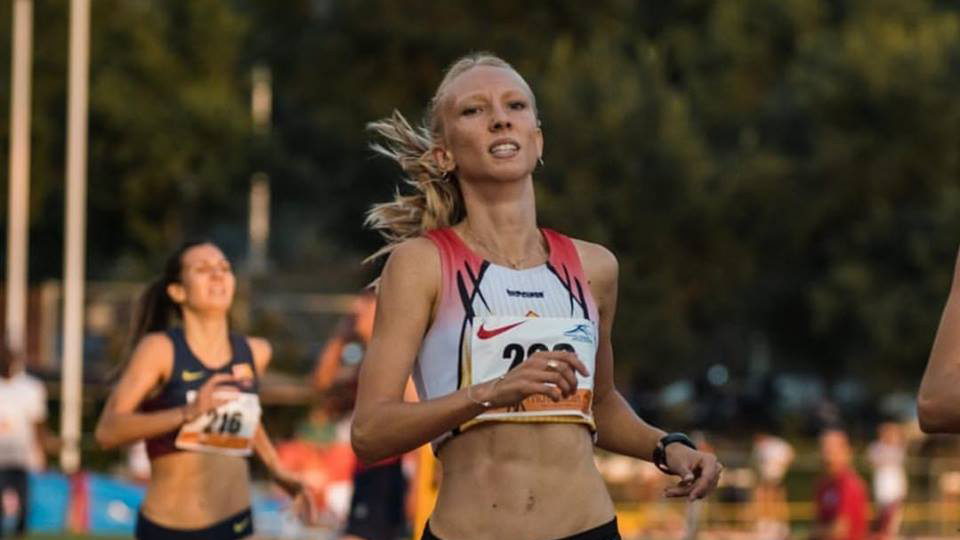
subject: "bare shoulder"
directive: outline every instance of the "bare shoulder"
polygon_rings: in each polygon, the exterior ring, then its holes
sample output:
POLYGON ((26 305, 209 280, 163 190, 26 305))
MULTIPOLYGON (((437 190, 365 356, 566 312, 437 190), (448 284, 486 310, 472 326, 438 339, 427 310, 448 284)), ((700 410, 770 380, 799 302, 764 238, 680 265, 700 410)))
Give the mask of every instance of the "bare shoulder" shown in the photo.
POLYGON ((272 347, 269 341, 265 338, 252 336, 247 336, 246 339, 252 354, 255 366, 260 374, 264 372, 272 357, 272 347))
POLYGON ((139 340, 133 352, 128 369, 140 372, 152 372, 164 378, 168 377, 172 370, 173 365, 174 349, 172 341, 165 332, 152 332, 145 335, 139 340))
POLYGON ((572 239, 580 257, 588 281, 595 287, 604 287, 616 284, 619 270, 619 263, 614 253, 603 245, 578 239, 572 239))
POLYGON ((163 359, 168 357, 172 360, 173 354, 173 343, 166 333, 162 332, 152 332, 143 336, 137 344, 133 353, 134 357, 147 357, 153 359, 163 359))
POLYGON ((382 274, 381 286, 388 287, 398 284, 404 287, 415 287, 420 290, 434 289, 439 285, 440 269, 440 253, 433 241, 424 237, 419 237, 406 240, 397 245, 389 255, 382 274))

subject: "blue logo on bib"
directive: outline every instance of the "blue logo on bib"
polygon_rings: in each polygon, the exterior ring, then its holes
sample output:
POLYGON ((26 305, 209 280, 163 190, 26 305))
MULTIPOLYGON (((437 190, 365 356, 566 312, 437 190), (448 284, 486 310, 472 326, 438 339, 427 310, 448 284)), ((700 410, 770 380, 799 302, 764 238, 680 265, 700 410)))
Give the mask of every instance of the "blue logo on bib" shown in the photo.
POLYGON ((574 341, 592 344, 594 343, 594 338, 592 325, 588 324, 579 324, 570 330, 564 332, 564 335, 574 341))

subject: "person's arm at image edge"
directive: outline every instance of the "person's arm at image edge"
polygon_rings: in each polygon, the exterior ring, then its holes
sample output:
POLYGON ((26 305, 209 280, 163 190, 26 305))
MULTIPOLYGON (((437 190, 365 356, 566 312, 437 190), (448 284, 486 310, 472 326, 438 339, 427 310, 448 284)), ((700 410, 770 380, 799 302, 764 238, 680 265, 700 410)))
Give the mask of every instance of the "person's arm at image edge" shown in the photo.
POLYGON ((927 433, 960 433, 960 394, 956 390, 960 385, 960 259, 958 259, 949 295, 941 317, 927 365, 920 386, 917 401, 919 423, 922 430, 927 433))

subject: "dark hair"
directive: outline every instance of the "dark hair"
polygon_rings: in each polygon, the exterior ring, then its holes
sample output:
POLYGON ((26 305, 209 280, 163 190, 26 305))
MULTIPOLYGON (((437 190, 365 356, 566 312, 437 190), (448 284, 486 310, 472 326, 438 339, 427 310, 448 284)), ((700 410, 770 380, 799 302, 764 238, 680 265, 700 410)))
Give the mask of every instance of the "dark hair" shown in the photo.
POLYGON ((139 297, 135 310, 134 323, 130 337, 131 350, 147 333, 166 330, 172 323, 175 316, 178 320, 182 316, 181 309, 168 295, 167 289, 170 284, 180 282, 182 269, 182 256, 190 249, 199 245, 210 244, 216 246, 214 242, 207 240, 192 240, 183 243, 168 257, 164 265, 163 273, 149 284, 147 288, 139 297))
POLYGON ((0 339, 0 376, 5 378, 12 375, 11 368, 14 361, 15 355, 9 346, 5 339, 0 339))

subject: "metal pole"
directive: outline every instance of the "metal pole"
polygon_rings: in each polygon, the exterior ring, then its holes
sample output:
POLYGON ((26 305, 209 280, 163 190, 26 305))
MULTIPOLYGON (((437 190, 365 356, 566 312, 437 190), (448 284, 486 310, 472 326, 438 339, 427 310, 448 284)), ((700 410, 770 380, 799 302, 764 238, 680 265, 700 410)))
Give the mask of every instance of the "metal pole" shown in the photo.
POLYGON ((80 465, 79 443, 81 433, 83 316, 85 263, 86 193, 86 169, 88 98, 90 0, 71 0, 67 143, 67 163, 66 174, 67 190, 65 232, 64 279, 65 283, 63 328, 64 332, 62 386, 61 434, 63 441, 61 456, 61 468, 68 473, 76 472, 80 465))
POLYGON ((30 140, 33 0, 15 0, 13 4, 10 121, 8 220, 6 280, 6 340, 12 351, 24 352, 26 343, 26 322, 28 277, 27 272, 28 257, 29 209, 30 140))
POLYGON ((250 241, 249 264, 249 269, 252 274, 259 275, 267 271, 268 246, 270 222, 270 185, 269 178, 265 173, 259 172, 254 174, 251 181, 248 236, 250 241))
MULTIPOLYGON (((252 276, 261 275, 267 270, 269 253, 270 205, 270 178, 265 172, 257 172, 252 175, 249 201, 248 246, 248 270, 252 276)), ((270 69, 265 66, 256 66, 252 72, 251 111, 254 134, 260 137, 268 135, 271 127, 272 105, 272 78, 270 69)))

